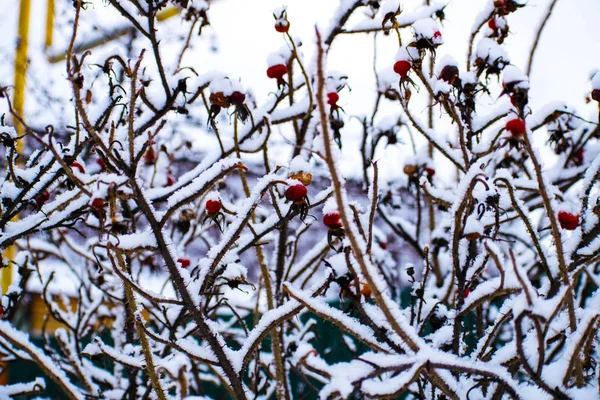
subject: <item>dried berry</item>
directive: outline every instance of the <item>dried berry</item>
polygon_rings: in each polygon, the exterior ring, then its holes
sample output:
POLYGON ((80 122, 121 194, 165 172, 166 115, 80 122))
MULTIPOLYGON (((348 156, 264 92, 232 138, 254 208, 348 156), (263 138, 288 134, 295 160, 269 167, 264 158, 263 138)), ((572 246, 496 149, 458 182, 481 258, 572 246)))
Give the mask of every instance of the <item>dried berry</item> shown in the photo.
POLYGON ((600 103, 600 89, 594 89, 591 94, 591 98, 596 101, 600 103))
POLYGON ((310 185, 312 181, 312 174, 309 172, 301 171, 293 173, 290 173, 289 176, 290 179, 294 179, 299 181, 306 186, 310 185))
POLYGON ((235 91, 230 95, 229 99, 230 103, 238 107, 243 105, 245 101, 246 96, 243 92, 235 91))
POLYGON ((151 165, 155 163, 156 159, 156 153, 153 147, 151 145, 146 151, 144 154, 144 160, 146 164, 151 165))
POLYGON ((452 65, 445 65, 440 74, 440 78, 451 85, 456 86, 460 85, 459 72, 458 68, 456 66, 452 65))

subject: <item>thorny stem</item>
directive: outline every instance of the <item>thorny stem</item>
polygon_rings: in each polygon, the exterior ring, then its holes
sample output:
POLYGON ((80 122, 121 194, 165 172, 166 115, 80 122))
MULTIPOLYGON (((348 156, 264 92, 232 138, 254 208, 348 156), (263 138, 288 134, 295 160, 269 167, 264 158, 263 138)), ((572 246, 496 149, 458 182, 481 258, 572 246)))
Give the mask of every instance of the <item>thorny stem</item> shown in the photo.
MULTIPOLYGON (((557 217, 551 203, 551 199, 547 190, 541 166, 531 145, 528 131, 523 136, 525 147, 534 167, 540 195, 542 199, 546 213, 551 225, 552 235, 556 249, 556 254, 558 261, 559 270, 565 287, 570 288, 570 281, 566 264, 561 232, 558 224, 557 217)), ((569 323, 571 331, 575 331, 576 327, 576 320, 572 292, 569 288, 566 298, 569 318, 569 323)))

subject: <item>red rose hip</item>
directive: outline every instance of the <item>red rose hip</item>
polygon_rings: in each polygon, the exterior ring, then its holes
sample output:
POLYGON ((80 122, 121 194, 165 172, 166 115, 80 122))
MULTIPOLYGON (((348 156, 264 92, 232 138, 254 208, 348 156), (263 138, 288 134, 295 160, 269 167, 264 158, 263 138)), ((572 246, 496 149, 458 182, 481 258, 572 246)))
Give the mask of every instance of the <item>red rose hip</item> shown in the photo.
POLYGON ((579 225, 579 215, 575 215, 571 213, 564 211, 560 211, 558 214, 558 220, 562 228, 568 230, 572 230, 576 229, 579 225))
POLYGON ((334 92, 331 92, 327 94, 327 104, 328 104, 335 107, 336 106, 339 99, 339 97, 338 93, 334 92))
POLYGON ((272 79, 282 80, 284 75, 288 72, 286 65, 282 64, 279 64, 272 66, 267 69, 267 76, 272 79))
POLYGON ((332 229, 337 229, 342 228, 341 215, 337 212, 329 212, 331 213, 326 213, 323 217, 323 224, 329 228, 332 229))
POLYGON ((396 62, 393 67, 394 71, 395 72, 400 75, 402 79, 406 78, 411 68, 411 66, 410 62, 405 60, 401 60, 396 62))
POLYGON ((186 268, 190 266, 191 264, 191 263, 190 259, 184 258, 180 258, 176 261, 179 263, 180 263, 182 268, 186 268))
POLYGON ((285 194, 287 200, 295 202, 300 201, 306 197, 307 195, 307 189, 305 185, 300 183, 289 186, 286 191, 285 194))
POLYGON ((39 206, 37 207, 42 207, 42 205, 46 203, 50 198, 50 193, 46 190, 45 190, 39 194, 35 199, 36 203, 39 206))
POLYGON ((514 119, 506 123, 505 129, 510 132, 513 136, 518 137, 523 135, 526 131, 526 126, 524 121, 520 119, 514 119))
POLYGON ((206 205, 206 211, 210 214, 214 214, 219 213, 222 207, 222 203, 218 200, 207 200, 206 205))

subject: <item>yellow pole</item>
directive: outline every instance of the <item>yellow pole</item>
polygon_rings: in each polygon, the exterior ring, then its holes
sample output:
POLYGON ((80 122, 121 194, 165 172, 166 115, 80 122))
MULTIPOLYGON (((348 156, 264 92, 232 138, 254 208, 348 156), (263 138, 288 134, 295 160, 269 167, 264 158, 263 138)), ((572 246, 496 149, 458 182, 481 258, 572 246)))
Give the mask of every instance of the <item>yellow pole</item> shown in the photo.
POLYGON ((53 42, 54 15, 55 5, 55 0, 48 0, 47 3, 46 25, 45 40, 45 48, 47 49, 51 47, 53 42))
MULTIPOLYGON (((29 34, 31 0, 21 0, 19 15, 18 37, 14 67, 14 91, 13 106, 16 114, 23 118, 25 101, 25 90, 27 66, 27 54, 29 34)), ((7 248, 4 254, 5 259, 9 260, 8 267, 2 269, 1 278, 2 293, 6 294, 12 282, 13 267, 11 262, 14 258, 16 251, 14 245, 7 248)), ((22 136, 24 132, 24 127, 16 121, 14 121, 18 136, 22 136)), ((17 144, 17 151, 22 152, 24 139, 20 139, 17 144)))

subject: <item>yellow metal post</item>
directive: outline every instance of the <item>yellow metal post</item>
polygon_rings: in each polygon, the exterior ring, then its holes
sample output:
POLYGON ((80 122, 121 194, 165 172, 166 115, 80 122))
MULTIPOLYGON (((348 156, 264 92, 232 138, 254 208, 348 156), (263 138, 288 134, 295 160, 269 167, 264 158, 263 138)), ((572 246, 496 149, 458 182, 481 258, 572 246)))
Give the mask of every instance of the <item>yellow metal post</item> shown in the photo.
POLYGON ((48 0, 47 3, 46 25, 45 40, 45 48, 47 49, 51 47, 53 42, 54 20, 55 0, 48 0))
MULTIPOLYGON (((18 38, 16 52, 14 68, 14 89, 13 106, 16 114, 23 118, 25 101, 25 91, 27 67, 27 56, 29 33, 30 16, 31 0, 21 0, 20 4, 18 34, 18 38)), ((14 245, 6 249, 4 256, 9 262, 8 267, 2 269, 1 279, 2 293, 6 294, 12 282, 13 267, 10 261, 14 259, 15 251, 14 245)), ((14 123, 18 136, 22 136, 24 132, 24 127, 15 119, 14 123)), ((20 139, 17 144, 17 151, 22 151, 24 139, 20 139)))

